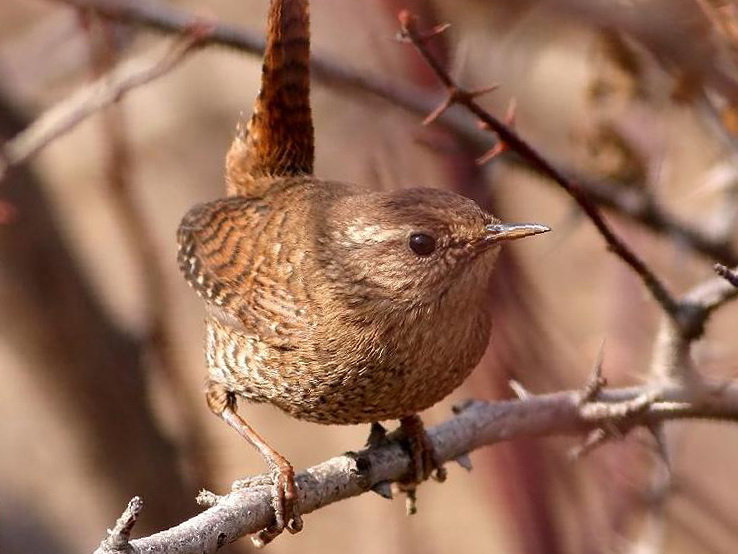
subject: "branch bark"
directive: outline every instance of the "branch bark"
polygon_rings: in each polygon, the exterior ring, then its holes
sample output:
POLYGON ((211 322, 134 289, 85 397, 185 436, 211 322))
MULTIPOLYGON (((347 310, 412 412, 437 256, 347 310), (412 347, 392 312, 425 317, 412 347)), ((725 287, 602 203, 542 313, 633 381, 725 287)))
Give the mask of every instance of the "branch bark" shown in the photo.
MULTIPOLYGON (((669 383, 601 391, 598 401, 583 404, 581 391, 569 391, 495 403, 472 401, 450 420, 427 431, 441 461, 447 462, 483 446, 518 438, 578 434, 608 425, 615 425, 624 433, 640 425, 653 426, 666 421, 690 418, 704 418, 738 422, 738 382, 714 382, 702 389, 697 397, 691 389, 669 383), (640 410, 634 411, 628 407, 645 398, 649 399, 640 410)), ((270 486, 266 484, 235 491, 216 499, 215 505, 180 525, 147 537, 129 541, 133 552, 180 554, 201 554, 214 552, 224 545, 269 525, 273 517, 270 486)), ((338 501, 363 494, 379 483, 397 481, 410 471, 410 459, 399 442, 393 441, 385 445, 336 457, 303 471, 296 478, 299 490, 299 511, 306 514, 338 501)), ((269 477, 265 474, 248 480, 253 483, 268 483, 269 477)), ((101 546, 94 554, 106 554, 111 551, 101 546)))

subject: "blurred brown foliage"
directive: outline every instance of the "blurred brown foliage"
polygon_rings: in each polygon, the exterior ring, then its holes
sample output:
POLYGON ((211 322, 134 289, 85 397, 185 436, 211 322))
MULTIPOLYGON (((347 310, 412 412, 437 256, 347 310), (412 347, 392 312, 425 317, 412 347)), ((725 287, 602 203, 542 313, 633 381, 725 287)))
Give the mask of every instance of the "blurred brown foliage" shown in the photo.
MULTIPOLYGON (((210 47, 52 143, 32 164, 13 168, 0 187, 0 201, 12 207, 12 220, 0 225, 0 367, 0 552, 90 552, 133 494, 143 495, 147 505, 137 533, 164 528, 197 511, 193 498, 200 487, 225 490, 233 479, 263 470, 260 459, 208 412, 202 398, 201 304, 176 272, 174 230, 189 205, 222 195, 223 158, 239 111, 248 109, 258 87, 259 59, 210 47)), ((525 2, 390 0, 313 0, 313 51, 377 79, 441 91, 411 50, 393 41, 397 10, 410 7, 426 22, 450 21, 453 30, 435 45, 459 80, 470 87, 500 83, 500 90, 482 100, 489 110, 502 116, 511 97, 517 98, 519 132, 566 169, 602 186, 647 195, 687 222, 734 247, 738 191, 735 93, 738 89, 738 6, 721 0, 529 0, 525 2)), ((385 188, 418 185, 448 187, 468 195, 506 219, 546 222, 556 229, 556 238, 512 246, 495 278, 497 321, 488 353, 467 385, 425 416, 427 422, 444 420, 453 402, 468 397, 510 397, 507 380, 514 377, 536 393, 582 384, 605 338, 605 372, 613 384, 637 383, 647 370, 659 313, 630 271, 610 255, 567 198, 534 175, 503 158, 482 169, 473 162, 480 153, 439 127, 421 128, 418 118, 380 100, 317 83, 314 89, 318 175, 385 188)), ((407 520, 402 504, 367 495, 306 517, 306 531, 268 546, 275 552, 447 552, 451 550, 517 552, 734 552, 738 546, 735 487, 733 427, 681 423, 669 429, 675 475, 675 492, 660 505, 649 503, 654 455, 644 434, 607 446, 575 465, 566 459, 571 439, 515 442, 474 454, 475 472, 451 468, 449 482, 420 488, 420 514, 407 520)), ((162 39, 131 26, 105 24, 53 1, 13 1, 0 4, 0 139, 11 139, 33 118, 120 60, 158 50, 162 39)), ((367 428, 325 427, 293 421, 273 409, 257 405, 244 411, 299 468, 363 444, 367 428)), ((678 292, 709 276, 711 263, 678 241, 613 215, 618 231, 678 292)), ((731 377, 737 368, 736 306, 728 306, 715 317, 699 350, 699 365, 713 376, 731 377)), ((263 29, 267 0, 215 0, 207 3, 181 2, 177 6, 253 29, 263 29)), ((242 540, 231 551, 248 549, 242 540)))

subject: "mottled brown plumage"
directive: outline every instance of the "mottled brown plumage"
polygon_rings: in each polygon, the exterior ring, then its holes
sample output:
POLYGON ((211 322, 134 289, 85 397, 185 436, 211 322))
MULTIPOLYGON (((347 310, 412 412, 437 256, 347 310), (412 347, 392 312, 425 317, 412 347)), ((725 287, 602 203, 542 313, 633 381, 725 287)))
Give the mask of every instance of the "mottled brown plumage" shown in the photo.
POLYGON ((197 207, 186 216, 180 229, 181 265, 200 294, 208 301, 208 362, 211 380, 252 401, 272 403, 297 418, 328 424, 354 424, 401 418, 428 408, 457 387, 481 357, 488 340, 490 324, 484 282, 491 269, 497 248, 487 248, 485 226, 496 222, 471 201, 445 191, 417 189, 385 194, 368 192, 357 187, 305 177, 286 178, 261 199, 228 198, 197 207), (420 257, 408 247, 408 236, 416 231, 435 236, 437 252, 420 257))
MULTIPOLYGON (((272 0, 262 86, 251 121, 245 131, 241 125, 227 158, 228 197, 195 207, 184 218, 179 229, 179 264, 187 279, 206 302, 208 385, 207 399, 211 408, 261 451, 274 474, 276 523, 257 537, 257 544, 265 544, 284 529, 299 530, 302 523, 295 507, 293 468, 236 414, 236 397, 273 404, 296 418, 326 424, 358 424, 398 418, 412 434, 423 428, 415 415, 445 397, 467 377, 485 351, 491 326, 487 285, 501 242, 545 231, 545 227, 535 225, 505 226, 465 197, 436 189, 412 189, 386 193, 372 192, 354 185, 313 178, 313 141, 308 78, 308 8, 305 0, 272 0)), ((417 478, 427 477, 428 468, 422 468, 417 478)), ((430 459, 427 452, 415 459, 430 459)))

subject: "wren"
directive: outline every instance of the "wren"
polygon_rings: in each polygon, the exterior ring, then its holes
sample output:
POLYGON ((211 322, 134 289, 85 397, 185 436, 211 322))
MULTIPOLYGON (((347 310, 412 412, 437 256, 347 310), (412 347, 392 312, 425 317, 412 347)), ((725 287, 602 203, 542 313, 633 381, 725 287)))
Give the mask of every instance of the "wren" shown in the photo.
POLYGON ((361 424, 397 419, 414 441, 413 461, 421 460, 421 470, 415 481, 426 478, 435 464, 418 413, 439 402, 463 382, 481 358, 489 339, 491 323, 488 283, 501 243, 549 230, 537 224, 505 225, 464 197, 442 190, 418 188, 379 193, 351 184, 322 180, 313 176, 314 141, 309 95, 309 16, 307 0, 271 0, 261 88, 248 126, 240 124, 226 160, 227 197, 191 208, 178 229, 178 261, 187 281, 206 302, 208 384, 206 396, 209 407, 258 449, 268 463, 273 479, 275 522, 254 537, 256 545, 264 545, 285 529, 297 532, 303 526, 297 507, 293 468, 286 459, 269 446, 236 412, 236 399, 270 403, 295 418, 325 424, 361 424))

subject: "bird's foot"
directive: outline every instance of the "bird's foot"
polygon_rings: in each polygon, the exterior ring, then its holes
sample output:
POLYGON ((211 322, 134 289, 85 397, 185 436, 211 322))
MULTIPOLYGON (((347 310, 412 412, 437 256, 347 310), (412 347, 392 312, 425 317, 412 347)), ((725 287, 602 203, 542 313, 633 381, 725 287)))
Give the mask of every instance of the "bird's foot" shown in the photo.
POLYGON ((415 415, 401 419, 401 431, 407 443, 413 466, 413 473, 411 480, 417 484, 432 477, 437 481, 442 482, 446 480, 447 474, 445 467, 441 463, 419 416, 415 415))
MULTIPOLYGON (((372 423, 371 430, 366 445, 371 448, 379 447, 399 438, 411 457, 412 468, 408 476, 394 485, 394 492, 401 492, 406 494, 406 510, 409 515, 417 512, 416 499, 416 491, 419 484, 431 477, 440 482, 445 481, 447 475, 445 467, 440 462, 434 447, 427 434, 419 416, 415 415, 400 419, 401 427, 390 435, 380 423, 372 423)), ((392 499, 393 492, 388 481, 383 481, 375 485, 372 490, 384 498, 392 499)))
POLYGON ((401 419, 401 431, 406 441, 412 464, 412 470, 409 476, 398 483, 399 490, 406 493, 406 510, 409 515, 417 512, 416 499, 416 491, 419 484, 431 477, 440 482, 446 481, 447 474, 446 469, 439 460, 434 447, 427 434, 419 416, 413 415, 401 419))
POLYGON ((233 393, 226 390, 220 385, 211 383, 208 393, 208 402, 212 410, 219 415, 244 438, 257 448, 270 468, 269 477, 262 476, 234 483, 234 488, 243 488, 261 485, 272 485, 272 503, 275 515, 274 523, 251 537, 255 546, 260 548, 269 543, 286 529, 293 534, 302 530, 303 524, 297 505, 298 497, 293 467, 282 455, 277 452, 249 425, 236 412, 235 397, 233 393))
MULTIPOLYGON (((302 530, 303 522, 297 506, 297 489, 294 477, 294 470, 290 464, 281 464, 272 468, 270 482, 272 489, 272 504, 275 514, 275 520, 273 524, 257 533, 251 537, 253 544, 258 548, 262 548, 282 533, 285 529, 294 534, 302 530)), ((257 483, 252 481, 251 487, 257 483)), ((263 481, 258 484, 268 484, 263 481)))
POLYGON ((286 529, 293 534, 299 532, 303 526, 302 518, 297 508, 297 489, 294 479, 294 472, 291 466, 281 467, 275 465, 270 475, 263 475, 251 477, 235 481, 232 485, 232 491, 268 485, 272 487, 272 504, 275 514, 275 523, 260 531, 251 537, 253 544, 258 548, 262 548, 277 537, 286 529))

